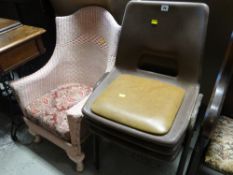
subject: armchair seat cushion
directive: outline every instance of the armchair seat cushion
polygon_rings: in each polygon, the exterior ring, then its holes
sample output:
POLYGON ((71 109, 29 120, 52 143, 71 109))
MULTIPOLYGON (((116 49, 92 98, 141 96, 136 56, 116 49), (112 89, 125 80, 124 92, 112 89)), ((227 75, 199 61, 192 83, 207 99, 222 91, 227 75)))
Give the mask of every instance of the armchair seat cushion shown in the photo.
POLYGON ((27 117, 41 126, 62 138, 68 141, 70 141, 70 134, 69 127, 67 119, 66 111, 73 106, 78 103, 86 96, 92 91, 92 88, 82 84, 74 83, 72 84, 68 84, 62 85, 53 90, 38 98, 27 106, 26 109, 27 117))
POLYGON ((223 116, 219 120, 213 133, 212 133, 210 145, 209 144, 205 158, 205 162, 211 167, 225 174, 233 174, 233 119, 223 116))

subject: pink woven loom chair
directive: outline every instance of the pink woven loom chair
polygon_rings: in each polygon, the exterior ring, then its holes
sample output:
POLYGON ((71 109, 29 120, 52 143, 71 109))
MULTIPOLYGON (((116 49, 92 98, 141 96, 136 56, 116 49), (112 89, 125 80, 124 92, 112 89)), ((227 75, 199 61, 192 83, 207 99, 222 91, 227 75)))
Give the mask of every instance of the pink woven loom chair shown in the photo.
POLYGON ((104 73, 110 71, 114 64, 119 35, 121 28, 109 12, 103 8, 95 6, 91 6, 80 9, 72 15, 61 17, 56 17, 56 29, 57 35, 56 46, 53 54, 48 63, 38 71, 33 74, 10 83, 14 91, 24 115, 24 119, 29 129, 30 133, 36 136, 36 140, 39 141, 41 136, 49 140, 66 151, 67 155, 77 164, 77 171, 82 171, 84 167, 83 162, 85 156, 81 149, 81 143, 87 135, 87 130, 85 126, 81 109, 92 90, 95 84, 104 73))

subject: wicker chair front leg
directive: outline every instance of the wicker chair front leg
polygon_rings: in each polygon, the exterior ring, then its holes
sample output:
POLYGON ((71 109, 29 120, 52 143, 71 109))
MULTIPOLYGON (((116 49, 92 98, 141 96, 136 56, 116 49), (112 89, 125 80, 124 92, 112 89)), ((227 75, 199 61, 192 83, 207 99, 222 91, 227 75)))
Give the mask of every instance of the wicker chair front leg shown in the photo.
POLYGON ((71 144, 72 145, 69 150, 66 150, 67 154, 71 160, 73 160, 77 165, 76 169, 77 169, 78 173, 79 172, 83 171, 84 167, 83 161, 85 157, 85 154, 82 152, 81 147, 81 127, 82 117, 74 117, 71 115, 67 115, 68 122, 70 130, 71 144))
POLYGON ((84 168, 83 161, 85 157, 85 154, 82 152, 81 147, 82 139, 83 139, 87 137, 89 132, 87 127, 83 119, 83 115, 81 111, 83 106, 88 98, 90 96, 88 95, 80 102, 71 108, 66 112, 70 131, 70 135, 71 139, 72 149, 69 151, 67 153, 70 158, 77 163, 77 171, 83 171, 84 168))

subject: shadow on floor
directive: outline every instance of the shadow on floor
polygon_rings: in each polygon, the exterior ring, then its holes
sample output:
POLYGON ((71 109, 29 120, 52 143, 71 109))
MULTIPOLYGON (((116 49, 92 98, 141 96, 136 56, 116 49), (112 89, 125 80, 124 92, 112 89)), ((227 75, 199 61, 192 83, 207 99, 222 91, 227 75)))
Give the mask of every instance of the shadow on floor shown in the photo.
MULTIPOLYGON (((64 151, 55 145, 45 140, 39 144, 24 145, 12 142, 10 138, 9 130, 10 128, 10 120, 5 116, 0 115, 0 165, 3 165, 3 168, 0 168, 0 174, 11 175, 16 175, 20 174, 25 175, 42 175, 73 175, 78 173, 75 171, 76 165, 69 159, 64 151)), ((137 153, 129 151, 113 144, 105 140, 101 140, 100 147, 100 168, 98 171, 94 169, 92 151, 92 136, 83 144, 83 149, 86 154, 85 165, 85 169, 82 175, 141 175, 146 173, 148 175, 173 175, 177 166, 177 161, 166 163, 154 160, 137 153)), ((19 137, 26 143, 30 142, 32 138, 28 133, 25 128, 20 130, 19 137)))

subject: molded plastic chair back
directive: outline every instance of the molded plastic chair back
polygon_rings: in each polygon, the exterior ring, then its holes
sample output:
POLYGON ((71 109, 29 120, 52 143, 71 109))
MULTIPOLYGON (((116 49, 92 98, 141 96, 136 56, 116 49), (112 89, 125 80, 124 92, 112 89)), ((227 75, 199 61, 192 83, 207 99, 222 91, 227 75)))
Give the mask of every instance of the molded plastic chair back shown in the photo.
POLYGON ((158 2, 160 1, 148 2, 143 1, 135 3, 129 3, 125 17, 124 15, 123 27, 119 43, 116 66, 120 68, 133 70, 142 69, 168 75, 177 76, 179 80, 197 82, 201 67, 200 64, 205 38, 206 29, 208 18, 208 7, 203 4, 179 2, 158 2))

